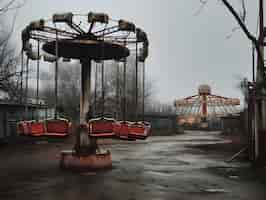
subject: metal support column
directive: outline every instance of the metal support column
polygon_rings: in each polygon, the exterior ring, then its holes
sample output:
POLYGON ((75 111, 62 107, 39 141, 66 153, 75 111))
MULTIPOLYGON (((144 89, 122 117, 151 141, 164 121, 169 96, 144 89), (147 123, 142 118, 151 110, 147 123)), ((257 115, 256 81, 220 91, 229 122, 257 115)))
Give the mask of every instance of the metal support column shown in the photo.
POLYGON ((82 60, 81 63, 81 85, 80 104, 80 124, 83 124, 88 122, 88 117, 90 110, 90 98, 91 80, 91 60, 82 60))

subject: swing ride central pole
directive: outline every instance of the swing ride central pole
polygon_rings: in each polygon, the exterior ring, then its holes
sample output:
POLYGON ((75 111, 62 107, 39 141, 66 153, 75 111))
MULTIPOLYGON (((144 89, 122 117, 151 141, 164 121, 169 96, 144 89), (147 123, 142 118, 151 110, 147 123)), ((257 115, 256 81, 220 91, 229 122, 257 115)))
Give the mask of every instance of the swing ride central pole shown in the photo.
MULTIPOLYGON (((81 60, 81 84, 80 105, 80 124, 82 125, 87 124, 89 120, 92 116, 91 115, 90 96, 91 98, 91 62, 90 58, 85 60, 81 60)), ((96 138, 88 137, 88 133, 80 130, 77 135, 76 147, 76 151, 79 155, 83 150, 83 154, 89 155, 94 154, 96 153, 97 145, 97 140, 96 138)))
POLYGON ((80 124, 82 124, 87 123, 89 119, 90 105, 90 97, 91 79, 91 60, 87 59, 89 60, 82 60, 81 63, 81 85, 80 104, 80 124))

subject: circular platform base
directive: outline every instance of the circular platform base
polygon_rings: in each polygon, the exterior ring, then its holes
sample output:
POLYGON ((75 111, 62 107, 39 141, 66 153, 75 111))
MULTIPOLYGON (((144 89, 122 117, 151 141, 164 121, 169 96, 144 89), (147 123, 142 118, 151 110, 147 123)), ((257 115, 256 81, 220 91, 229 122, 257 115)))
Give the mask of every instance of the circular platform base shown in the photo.
MULTIPOLYGON (((109 60, 114 59, 118 60, 126 57, 130 54, 128 48, 116 43, 113 43, 105 41, 104 42, 91 40, 84 40, 72 39, 74 40, 67 39, 63 39, 58 41, 58 53, 59 57, 78 59, 84 59, 105 60, 109 60)), ((48 42, 43 45, 43 50, 48 53, 51 54, 55 55, 55 51, 56 42, 54 41, 50 41, 52 42, 48 42)))
POLYGON ((76 153, 72 151, 62 151, 61 154, 60 163, 60 167, 63 169, 73 170, 78 171, 82 171, 99 170, 108 169, 112 168, 112 163, 111 154, 108 150, 106 153, 93 154, 84 156, 85 155, 81 156, 76 155, 76 153))

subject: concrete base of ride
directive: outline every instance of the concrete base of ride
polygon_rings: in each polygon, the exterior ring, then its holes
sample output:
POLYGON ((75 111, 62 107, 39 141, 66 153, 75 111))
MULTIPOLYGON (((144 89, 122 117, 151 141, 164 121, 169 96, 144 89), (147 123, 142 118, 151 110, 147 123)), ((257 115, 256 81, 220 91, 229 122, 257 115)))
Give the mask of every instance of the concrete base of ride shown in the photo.
POLYGON ((61 153, 60 162, 60 166, 62 169, 82 171, 99 170, 108 169, 112 168, 112 163, 111 154, 108 150, 106 153, 99 153, 87 155, 78 155, 73 151, 62 151, 61 153))

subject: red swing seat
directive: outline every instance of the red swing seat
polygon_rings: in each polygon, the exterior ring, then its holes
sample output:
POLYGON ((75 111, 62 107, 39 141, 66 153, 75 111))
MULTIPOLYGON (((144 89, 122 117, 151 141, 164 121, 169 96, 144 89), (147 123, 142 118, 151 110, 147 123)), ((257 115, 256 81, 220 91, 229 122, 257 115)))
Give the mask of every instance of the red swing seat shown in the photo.
POLYGON ((133 123, 130 127, 129 134, 129 138, 138 139, 145 140, 148 136, 148 132, 147 128, 143 122, 135 122, 137 123, 133 123))
POLYGON ((130 138, 129 136, 131 125, 133 123, 126 121, 119 121, 121 122, 116 122, 114 125, 114 132, 116 137, 122 140, 127 140, 131 141, 136 139, 134 138, 130 138))
POLYGON ((95 119, 91 119, 88 124, 89 126, 89 135, 92 137, 100 137, 104 138, 109 137, 114 137, 115 135, 113 130, 114 126, 115 120, 111 118, 97 118, 95 119))
POLYGON ((45 133, 45 123, 42 121, 32 121, 28 123, 29 129, 29 135, 35 137, 40 137, 44 135, 45 133))
POLYGON ((72 130, 72 125, 68 120, 64 119, 49 119, 51 120, 46 120, 46 131, 45 136, 56 137, 65 137, 71 134, 72 130))
POLYGON ((20 121, 22 122, 18 122, 17 127, 17 131, 18 135, 25 135, 23 136, 29 135, 30 132, 29 127, 29 122, 25 121, 20 121))
POLYGON ((135 123, 131 125, 130 128, 129 134, 129 138, 140 139, 144 139, 148 136, 146 136, 145 127, 143 124, 135 123))

